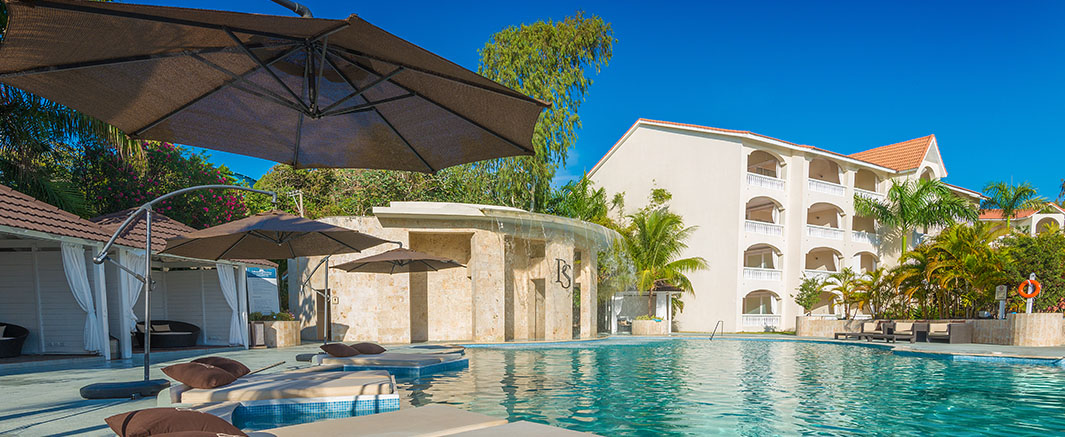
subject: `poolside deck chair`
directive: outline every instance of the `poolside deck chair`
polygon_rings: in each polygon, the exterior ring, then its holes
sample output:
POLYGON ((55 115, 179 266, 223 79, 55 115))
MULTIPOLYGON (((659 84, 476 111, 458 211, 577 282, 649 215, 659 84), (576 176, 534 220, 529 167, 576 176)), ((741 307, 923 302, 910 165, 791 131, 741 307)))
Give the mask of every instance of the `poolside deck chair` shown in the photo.
POLYGON ((892 335, 892 341, 896 342, 900 339, 907 340, 911 343, 914 343, 916 338, 916 334, 914 330, 915 326, 914 322, 895 322, 890 329, 890 335, 892 335))
POLYGON ((249 437, 299 437, 317 435, 365 436, 370 435, 419 436, 442 436, 474 431, 507 424, 507 419, 479 414, 440 404, 432 404, 420 407, 405 409, 399 411, 315 422, 283 427, 248 433, 249 437))
POLYGON ((344 372, 328 370, 339 370, 340 366, 320 367, 325 371, 299 371, 252 375, 240 378, 230 384, 212 389, 193 389, 183 384, 177 384, 160 394, 159 402, 162 406, 167 400, 172 404, 199 404, 219 402, 253 401, 304 398, 323 398, 369 396, 396 395, 395 379, 386 371, 372 370, 344 372))
POLYGON ((972 343, 972 326, 964 322, 960 323, 944 322, 942 323, 930 323, 927 337, 929 341, 944 341, 951 344, 968 343, 972 343))

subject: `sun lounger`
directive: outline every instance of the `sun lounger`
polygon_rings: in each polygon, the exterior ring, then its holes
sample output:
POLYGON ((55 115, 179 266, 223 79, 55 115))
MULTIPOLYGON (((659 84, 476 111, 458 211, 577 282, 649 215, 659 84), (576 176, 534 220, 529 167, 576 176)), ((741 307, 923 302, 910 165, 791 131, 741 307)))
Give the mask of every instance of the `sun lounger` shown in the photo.
MULTIPOLYGON (((465 347, 454 345, 421 345, 419 346, 413 346, 405 349, 391 350, 385 353, 408 354, 454 354, 465 355, 465 347)), ((316 355, 328 355, 321 353, 306 353, 302 354, 297 354, 295 358, 297 362, 314 362, 316 355)))
POLYGON ((579 432, 551 426, 525 421, 520 421, 498 426, 453 434, 450 436, 475 437, 489 437, 496 436, 519 437, 530 437, 573 436, 588 436, 593 434, 579 432))
POLYGON ((391 412, 308 423, 248 433, 250 437, 297 437, 321 435, 354 436, 385 435, 394 436, 444 436, 507 424, 505 419, 470 412, 445 405, 433 404, 420 407, 391 412))
POLYGON ((342 365, 345 370, 386 370, 398 377, 418 377, 443 371, 464 369, 468 366, 469 359, 463 355, 455 353, 447 354, 425 354, 390 352, 379 354, 365 354, 349 357, 337 358, 324 353, 314 356, 311 363, 326 365, 342 365))
POLYGON ((211 389, 193 389, 183 384, 173 386, 159 397, 161 403, 167 399, 174 404, 200 404, 214 402, 271 400, 301 398, 327 398, 390 395, 396 395, 394 378, 386 371, 374 370, 348 372, 336 371, 289 372, 244 377, 228 385, 211 389))

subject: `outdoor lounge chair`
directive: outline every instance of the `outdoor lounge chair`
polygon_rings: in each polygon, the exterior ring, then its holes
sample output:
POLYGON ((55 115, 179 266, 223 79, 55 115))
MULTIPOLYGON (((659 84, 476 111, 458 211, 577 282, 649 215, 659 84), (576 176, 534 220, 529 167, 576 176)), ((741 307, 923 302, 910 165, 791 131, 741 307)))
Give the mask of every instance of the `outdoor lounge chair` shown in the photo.
POLYGON ((840 332, 834 333, 834 339, 839 339, 843 336, 843 339, 856 339, 860 340, 863 338, 878 332, 879 322, 864 322, 860 325, 861 330, 857 332, 840 332))
POLYGON ((892 341, 896 341, 900 339, 907 340, 911 343, 915 343, 916 335, 914 331, 915 326, 914 322, 895 322, 888 328, 888 335, 892 335, 892 341))
POLYGON ((972 330, 971 325, 964 323, 948 323, 930 323, 927 337, 929 342, 934 341, 944 341, 951 344, 966 343, 972 343, 972 330))
MULTIPOLYGON (((151 346, 153 349, 158 348, 172 348, 191 347, 196 346, 201 331, 198 326, 185 322, 165 320, 152 320, 151 339, 151 346)), ((134 334, 136 344, 141 348, 144 344, 144 322, 138 322, 134 334)))
POLYGON ((8 358, 20 356, 23 345, 30 332, 26 328, 17 325, 0 323, 4 328, 3 333, 0 337, 0 358, 8 358))
POLYGON ((397 396, 394 379, 388 372, 375 370, 344 372, 339 370, 339 365, 328 368, 321 368, 269 374, 259 374, 242 377, 230 384, 212 389, 194 389, 179 383, 160 394, 158 401, 162 406, 168 402, 172 404, 202 404, 216 402, 229 402, 311 398, 325 398, 392 395, 397 396))

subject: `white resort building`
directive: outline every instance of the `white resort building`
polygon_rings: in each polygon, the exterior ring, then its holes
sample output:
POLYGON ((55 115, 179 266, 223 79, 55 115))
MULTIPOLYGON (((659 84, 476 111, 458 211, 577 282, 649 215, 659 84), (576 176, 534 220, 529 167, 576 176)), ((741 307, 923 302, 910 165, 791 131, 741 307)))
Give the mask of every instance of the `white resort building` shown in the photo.
MULTIPOLYGON (((853 204, 854 195, 882 198, 893 180, 920 178, 941 179, 948 175, 934 135, 923 137, 847 155, 749 132, 645 119, 639 119, 588 174, 595 184, 612 193, 623 193, 628 212, 645 205, 652 188, 664 188, 672 194, 671 209, 684 217, 686 225, 698 227, 689 242, 688 256, 702 256, 708 261, 710 269, 690 274, 695 293, 684 295, 684 311, 675 317, 679 330, 709 332, 722 320, 725 332, 776 330, 794 330, 795 317, 803 311, 791 298, 804 276, 825 275, 851 266, 857 273, 897 262, 900 242, 886 241, 874 219, 856 215, 853 204)), ((814 313, 830 315, 839 310, 832 305, 834 296, 826 292, 814 313)), ((978 202, 982 194, 952 186, 956 193, 978 202)), ((919 242, 922 235, 915 235, 911 243, 919 242)))

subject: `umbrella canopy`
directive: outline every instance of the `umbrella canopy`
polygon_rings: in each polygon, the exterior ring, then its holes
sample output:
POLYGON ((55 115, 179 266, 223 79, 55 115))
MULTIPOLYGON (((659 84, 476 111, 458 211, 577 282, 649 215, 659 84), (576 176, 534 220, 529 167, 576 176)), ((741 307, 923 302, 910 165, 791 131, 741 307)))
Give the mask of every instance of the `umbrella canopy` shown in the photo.
POLYGON ((389 241, 353 230, 315 221, 278 211, 271 211, 169 239, 165 249, 160 253, 203 259, 241 259, 248 258, 281 259, 357 252, 389 241))
POLYGON ((343 20, 288 17, 129 4, 66 0, 6 0, 10 21, 0 49, 0 81, 109 122, 134 138, 174 142, 263 158, 299 167, 369 168, 433 172, 444 167, 505 156, 533 154, 532 135, 539 113, 547 105, 470 71, 353 16, 343 20))
POLYGON ((366 257, 338 265, 333 268, 351 272, 382 273, 392 274, 397 273, 434 271, 448 268, 463 267, 463 265, 453 260, 403 248, 397 248, 379 254, 366 257))

